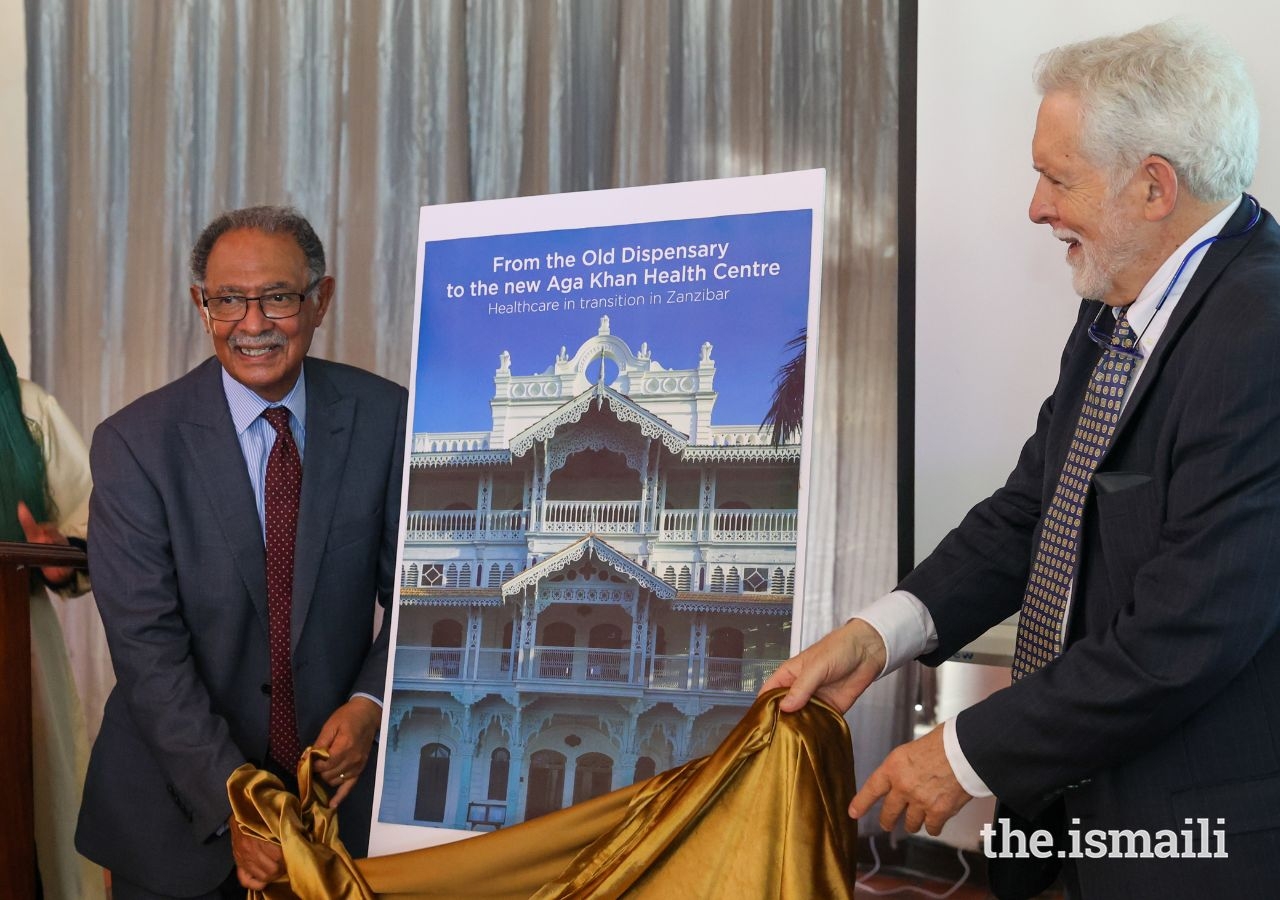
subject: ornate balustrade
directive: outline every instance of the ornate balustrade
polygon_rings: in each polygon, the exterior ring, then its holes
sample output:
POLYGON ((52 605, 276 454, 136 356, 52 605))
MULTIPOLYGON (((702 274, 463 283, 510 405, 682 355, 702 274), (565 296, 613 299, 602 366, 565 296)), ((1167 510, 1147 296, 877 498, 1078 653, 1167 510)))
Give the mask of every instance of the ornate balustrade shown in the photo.
POLYGON ((715 510, 711 517, 710 540, 722 542, 794 542, 797 538, 798 511, 794 509, 734 509, 730 510, 715 510))
POLYGON ((641 503, 637 500, 590 500, 586 501, 547 501, 544 506, 542 530, 551 533, 635 533, 639 531, 641 518, 641 503))
POLYGON ((489 449, 489 431, 476 431, 474 432, 456 432, 447 434, 417 433, 413 435, 413 453, 467 452, 485 450, 489 449))
POLYGON ((668 509, 659 513, 659 540, 678 541, 704 541, 726 543, 742 543, 795 542, 797 538, 798 511, 794 509, 715 509, 707 518, 697 509, 668 509))
POLYGON ((631 650, 576 647, 535 646, 523 672, 517 672, 512 650, 487 647, 468 653, 459 648, 401 646, 396 650, 394 666, 396 678, 416 681, 542 681, 563 683, 632 685, 658 691, 703 691, 754 694, 783 661, 722 658, 690 659, 689 655, 656 655, 634 660, 631 650))
MULTIPOLYGON (((660 511, 657 532, 658 540, 724 543, 794 543, 797 538, 798 511, 794 509, 716 509, 708 515, 697 509, 668 509, 660 511)), ((412 510, 407 515, 407 540, 419 541, 522 540, 529 526, 528 510, 412 510)), ((640 500, 589 500, 585 501, 546 501, 541 531, 549 533, 577 534, 641 534, 642 512, 640 500)))

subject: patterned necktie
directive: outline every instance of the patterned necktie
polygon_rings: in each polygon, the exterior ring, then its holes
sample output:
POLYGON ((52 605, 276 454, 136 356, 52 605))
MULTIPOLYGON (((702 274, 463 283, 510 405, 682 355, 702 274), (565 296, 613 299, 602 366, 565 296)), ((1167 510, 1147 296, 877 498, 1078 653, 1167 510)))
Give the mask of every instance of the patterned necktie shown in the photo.
POLYGON ((276 431, 276 437, 267 461, 265 487, 265 520, 271 686, 269 717, 269 754, 288 773, 295 772, 301 752, 295 712, 293 679, 291 665, 291 611, 295 545, 302 474, 300 457, 289 423, 289 410, 283 406, 265 409, 262 415, 276 431))
MULTIPOLYGON (((1015 681, 1045 666, 1061 653, 1063 628, 1077 568, 1082 520, 1090 479, 1111 441, 1120 413, 1125 390, 1134 362, 1132 357, 1104 350, 1091 377, 1067 456, 1041 529, 1021 607, 1011 675, 1015 681)), ((1122 310, 1111 338, 1111 347, 1133 348, 1133 332, 1122 310)))

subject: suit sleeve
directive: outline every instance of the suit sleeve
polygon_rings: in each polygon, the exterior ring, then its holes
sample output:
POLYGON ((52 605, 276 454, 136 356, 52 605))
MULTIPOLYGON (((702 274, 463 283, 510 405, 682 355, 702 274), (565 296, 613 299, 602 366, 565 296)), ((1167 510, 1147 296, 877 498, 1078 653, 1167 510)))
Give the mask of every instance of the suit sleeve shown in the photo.
POLYGON ((957 718, 958 736, 970 762, 997 795, 1024 815, 1035 815, 1066 785, 1127 760, 1168 735, 1238 676, 1280 628, 1276 586, 1280 579, 1280 468, 1275 461, 1280 438, 1280 319, 1273 298, 1234 296, 1231 326, 1204 333, 1179 363, 1195 376, 1182 378, 1167 426, 1169 481, 1156 552, 1135 571, 1131 600, 1102 628, 1093 628, 1050 665, 967 710, 957 718))
POLYGON ((90 563, 96 599, 101 613, 117 678, 116 694, 125 702, 131 720, 163 772, 172 796, 189 814, 196 838, 203 841, 215 833, 230 816, 225 780, 246 758, 232 741, 226 721, 213 712, 208 693, 191 652, 191 638, 181 610, 164 501, 125 439, 109 422, 95 431, 90 456, 95 485, 90 504, 90 563))
MULTIPOLYGON (((1005 485, 968 512, 962 522, 943 539, 935 550, 902 580, 898 588, 916 596, 928 609, 938 636, 938 646, 919 660, 934 667, 950 658, 955 652, 1019 609, 1027 580, 1032 547, 1041 511, 1046 449, 1056 401, 1053 395, 1041 405, 1034 434, 1025 442, 1018 460, 1005 485)), ((1096 304, 1082 303, 1076 326, 1062 354, 1060 369, 1063 373, 1078 341, 1086 340, 1084 325, 1097 309, 1096 304)))
POLYGON ((390 630, 392 617, 390 605, 393 601, 396 576, 395 568, 398 546, 407 419, 407 392, 400 389, 395 424, 395 439, 387 476, 382 538, 377 571, 377 600, 384 610, 381 625, 353 689, 353 693, 363 693, 381 699, 384 693, 389 655, 390 630))

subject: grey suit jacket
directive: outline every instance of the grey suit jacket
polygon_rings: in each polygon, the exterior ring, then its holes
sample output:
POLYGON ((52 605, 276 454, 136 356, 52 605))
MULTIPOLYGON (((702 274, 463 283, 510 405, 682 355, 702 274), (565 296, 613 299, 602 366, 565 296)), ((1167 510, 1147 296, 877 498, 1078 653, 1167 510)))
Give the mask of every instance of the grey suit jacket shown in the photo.
MULTIPOLYGON (((1087 898, 1243 896, 1280 868, 1280 534, 1280 226, 1265 212, 1250 233, 1212 244, 1182 297, 1126 408, 1095 476, 1083 519, 1081 556, 1065 653, 1050 665, 960 714, 955 726, 967 759, 1005 805, 1042 826, 1053 819, 1079 829, 1186 829, 1185 818, 1209 818, 1212 828, 1225 830, 1229 860, 1085 859, 1077 865, 1087 898)), ((901 585, 924 601, 935 621, 941 644, 924 661, 934 665, 1019 607, 1042 512, 1047 508, 1079 415, 1084 389, 1100 352, 1086 335, 1099 304, 1086 301, 1064 352, 1059 381, 1004 488, 978 506, 901 585)), ((1253 208, 1245 201, 1222 233, 1240 231, 1253 208)))
MULTIPOLYGON (((101 732, 93 748, 77 833, 80 852, 132 882, 159 893, 185 895, 213 890, 232 870, 229 839, 217 833, 230 814, 225 781, 245 761, 261 764, 266 757, 270 682, 264 542, 255 502, 222 387, 220 364, 212 357, 185 376, 123 408, 96 429, 90 454, 95 486, 90 509, 90 567, 118 681, 106 705, 101 732)), ((374 606, 391 598, 401 489, 407 396, 405 389, 358 369, 312 358, 307 360, 306 441, 293 590, 292 655, 298 728, 304 745, 314 740, 327 717, 356 691, 382 697, 387 662, 387 627, 373 639, 374 606)), ((374 773, 371 765, 342 814, 344 837, 367 826, 374 773)))

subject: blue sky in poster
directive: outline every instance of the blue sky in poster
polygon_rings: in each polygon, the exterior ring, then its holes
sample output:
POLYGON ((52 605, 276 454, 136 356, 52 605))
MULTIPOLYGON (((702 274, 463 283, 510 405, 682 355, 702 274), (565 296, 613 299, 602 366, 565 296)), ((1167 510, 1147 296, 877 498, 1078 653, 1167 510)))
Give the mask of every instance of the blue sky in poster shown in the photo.
POLYGON ((712 421, 722 425, 758 425, 767 409, 777 368, 789 357, 784 346, 807 322, 812 213, 807 209, 635 224, 522 233, 426 242, 413 431, 487 431, 491 424, 489 402, 501 350, 510 351, 513 376, 545 372, 563 345, 570 355, 597 332, 602 314, 610 317, 611 330, 635 351, 647 340, 654 360, 667 368, 695 368, 703 341, 713 343, 718 397, 712 421))

